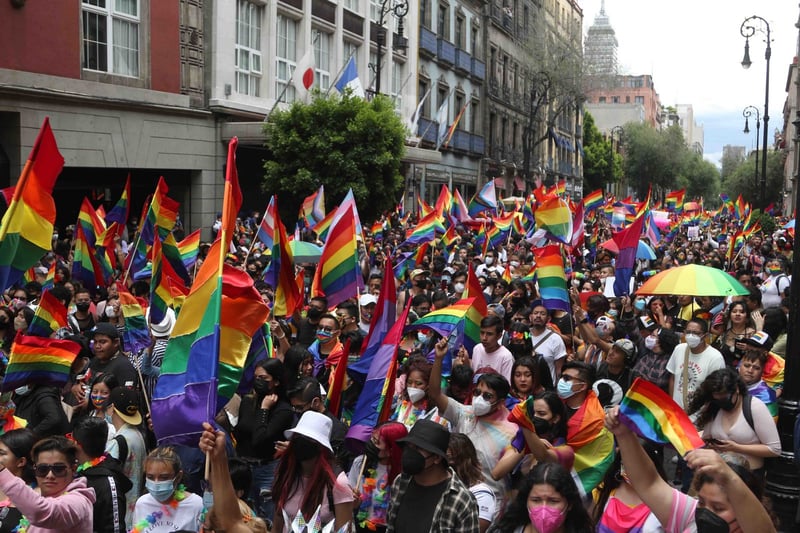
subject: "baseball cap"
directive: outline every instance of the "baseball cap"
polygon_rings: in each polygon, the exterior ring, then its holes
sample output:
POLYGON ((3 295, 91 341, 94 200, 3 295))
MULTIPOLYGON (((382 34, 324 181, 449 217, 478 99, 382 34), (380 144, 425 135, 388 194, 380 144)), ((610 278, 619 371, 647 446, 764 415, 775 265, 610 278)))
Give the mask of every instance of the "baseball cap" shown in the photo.
POLYGON ((139 411, 139 395, 137 390, 132 388, 122 386, 118 386, 112 390, 108 401, 113 405, 114 411, 124 422, 135 426, 142 423, 141 413, 139 411))
POLYGON ((374 295, 370 294, 364 294, 359 297, 359 305, 363 307, 364 306, 372 305, 373 304, 377 304, 377 299, 374 295))
POLYGON ((92 338, 98 334, 106 336, 112 339, 119 339, 119 332, 115 326, 107 322, 100 322, 95 325, 89 332, 89 333, 92 338))
POLYGON ((753 335, 740 341, 748 345, 763 349, 769 350, 774 346, 774 342, 771 338, 766 332, 762 331, 756 331, 753 335))
POLYGON ((416 269, 411 272, 410 277, 412 280, 416 277, 421 275, 426 276, 430 276, 430 271, 422 269, 416 269))
POLYGON ((636 349, 632 341, 628 339, 617 339, 612 345, 617 348, 628 358, 632 357, 635 353, 636 349))

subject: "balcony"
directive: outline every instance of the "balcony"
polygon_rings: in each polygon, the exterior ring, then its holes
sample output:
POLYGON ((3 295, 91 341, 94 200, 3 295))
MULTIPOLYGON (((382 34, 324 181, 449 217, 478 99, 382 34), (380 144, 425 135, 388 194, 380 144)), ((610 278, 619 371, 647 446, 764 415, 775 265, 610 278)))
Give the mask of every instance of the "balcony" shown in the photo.
POLYGON ((475 78, 482 81, 486 79, 486 67, 484 62, 472 56, 471 61, 471 75, 475 78))
POLYGON ((454 149, 466 152, 470 150, 470 134, 466 131, 457 129, 454 134, 449 146, 454 149))
POLYGON ((455 64, 456 50, 455 45, 443 38, 438 38, 438 60, 444 63, 455 64))
POLYGON ((420 27, 420 39, 419 48, 420 54, 433 58, 435 57, 438 51, 437 39, 436 34, 424 27, 420 27))
POLYGON ((475 154, 482 156, 485 154, 485 140, 483 136, 472 134, 470 140, 470 151, 475 154))
POLYGON ((469 54, 464 50, 456 48, 456 61, 455 63, 456 69, 460 70, 468 74, 471 70, 471 58, 469 54))
POLYGON ((422 140, 430 142, 436 145, 436 138, 438 129, 437 127, 437 123, 426 118, 420 117, 418 123, 418 128, 417 135, 423 138, 422 140))

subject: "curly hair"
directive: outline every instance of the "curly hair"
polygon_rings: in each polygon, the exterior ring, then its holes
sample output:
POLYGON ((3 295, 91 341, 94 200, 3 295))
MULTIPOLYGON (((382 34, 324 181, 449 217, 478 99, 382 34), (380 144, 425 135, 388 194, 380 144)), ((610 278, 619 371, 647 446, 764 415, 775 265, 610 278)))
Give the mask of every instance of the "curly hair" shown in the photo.
POLYGON ((742 399, 748 394, 747 386, 739 375, 737 371, 728 366, 710 373, 694 394, 687 411, 690 415, 699 412, 696 422, 697 427, 702 428, 716 416, 720 409, 713 401, 713 393, 726 393, 731 394, 737 391, 742 399))
POLYGON ((477 453, 474 445, 468 436, 462 433, 451 433, 448 449, 448 461, 464 485, 470 487, 483 481, 483 476, 480 463, 478 460, 477 453))

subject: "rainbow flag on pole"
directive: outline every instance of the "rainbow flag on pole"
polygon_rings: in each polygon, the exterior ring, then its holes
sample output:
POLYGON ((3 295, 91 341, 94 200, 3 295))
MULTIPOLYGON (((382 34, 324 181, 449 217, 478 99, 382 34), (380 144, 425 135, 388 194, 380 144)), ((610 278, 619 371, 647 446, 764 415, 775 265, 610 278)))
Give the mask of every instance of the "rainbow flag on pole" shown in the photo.
POLYGON ((548 237, 561 243, 569 245, 571 242, 573 231, 572 213, 566 201, 561 197, 550 196, 539 206, 535 212, 536 227, 547 232, 548 237))
POLYGON ((124 350, 135 354, 148 347, 151 341, 148 327, 142 306, 139 301, 127 289, 122 283, 117 283, 117 289, 119 295, 120 307, 124 317, 125 327, 123 334, 123 338, 124 350))
POLYGON ((311 292, 313 296, 323 295, 327 297, 329 306, 335 306, 349 298, 356 297, 364 285, 360 267, 358 262, 355 213, 352 207, 346 206, 341 216, 338 215, 330 230, 313 280, 311 292))
POLYGON ((49 118, 45 118, 14 190, 12 198, 0 224, 0 292, 19 282, 26 270, 32 266, 52 247, 53 227, 56 215, 55 203, 52 197, 52 190, 64 164, 64 160, 59 151, 49 123, 49 118))
POLYGON ((537 276, 540 295, 547 309, 557 309, 571 312, 571 307, 567 287, 567 281, 564 268, 564 263, 560 247, 554 244, 534 249, 536 276, 537 276))
POLYGON ((130 173, 128 175, 125 186, 120 198, 114 206, 105 216, 105 222, 108 227, 115 222, 117 223, 118 234, 121 235, 125 229, 130 212, 131 178, 130 173))
POLYGON ((42 384, 60 387, 64 386, 69 378, 71 365, 82 348, 80 344, 70 340, 59 340, 25 335, 18 333, 11 348, 8 365, 4 378, 0 384, 0 392, 8 392, 25 385, 42 384))
POLYGON ((572 475, 578 488, 582 495, 588 495, 601 482, 606 472, 613 462, 614 458, 614 435, 604 427, 604 421, 605 413, 594 391, 589 391, 588 396, 578 410, 567 422, 567 443, 574 451, 575 457, 572 475))
POLYGON ((54 333, 67 325, 67 310, 65 306, 48 291, 44 291, 35 312, 34 317, 27 330, 27 334, 48 338, 54 333))
POLYGON ((583 203, 585 211, 588 214, 603 206, 605 200, 604 195, 602 189, 598 189, 583 197, 583 203))
POLYGON ((641 378, 636 378, 624 397, 619 407, 620 420, 639 436, 661 444, 671 443, 682 458, 688 451, 704 446, 704 444, 695 427, 684 410, 667 394, 654 384, 641 378))

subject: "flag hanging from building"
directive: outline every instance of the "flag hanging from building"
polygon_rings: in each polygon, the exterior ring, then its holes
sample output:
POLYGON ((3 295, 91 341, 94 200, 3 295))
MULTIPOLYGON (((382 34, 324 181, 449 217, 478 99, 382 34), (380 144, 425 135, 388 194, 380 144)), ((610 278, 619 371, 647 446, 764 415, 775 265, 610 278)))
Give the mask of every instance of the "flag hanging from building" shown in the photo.
POLYGON ((361 98, 365 98, 365 92, 358 76, 357 67, 355 57, 351 55, 347 64, 335 85, 336 89, 343 95, 346 89, 350 89, 353 95, 361 98))

